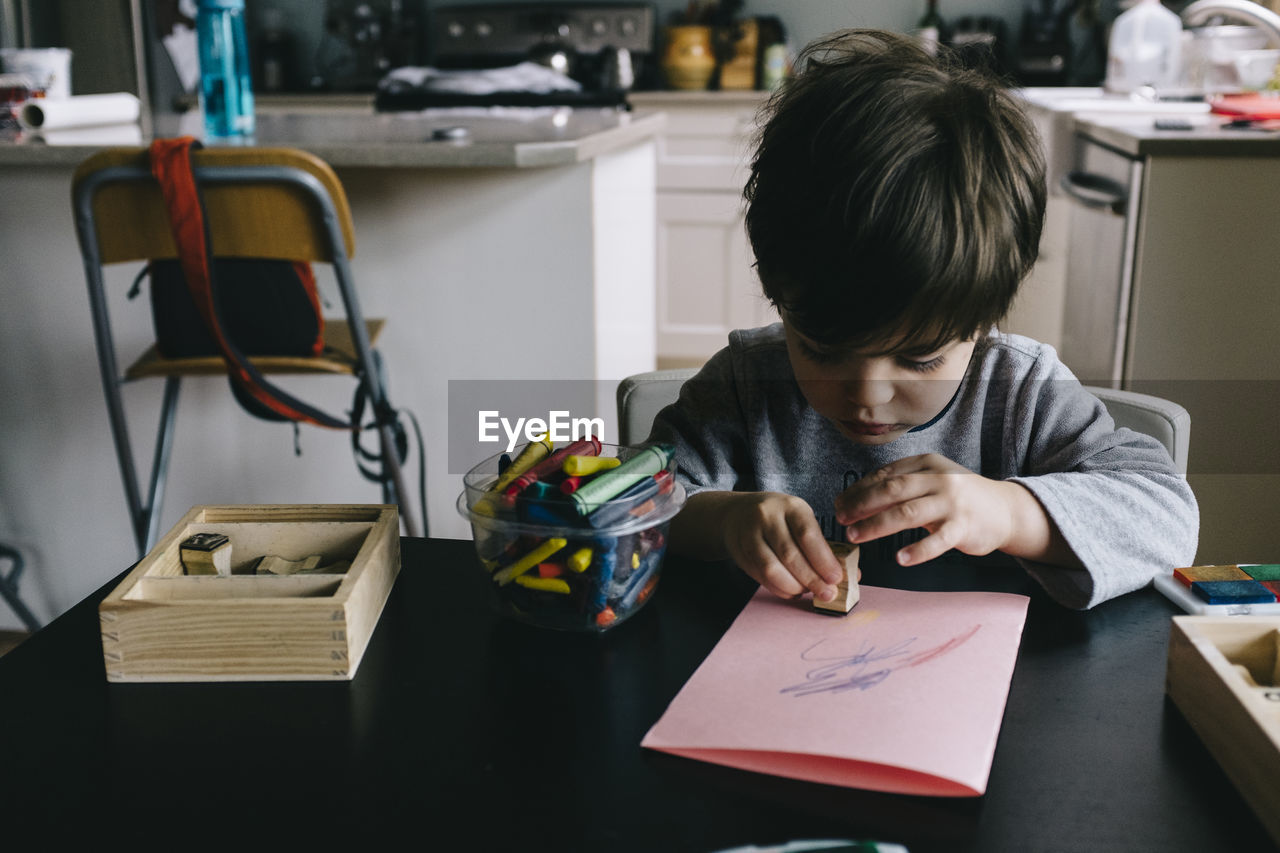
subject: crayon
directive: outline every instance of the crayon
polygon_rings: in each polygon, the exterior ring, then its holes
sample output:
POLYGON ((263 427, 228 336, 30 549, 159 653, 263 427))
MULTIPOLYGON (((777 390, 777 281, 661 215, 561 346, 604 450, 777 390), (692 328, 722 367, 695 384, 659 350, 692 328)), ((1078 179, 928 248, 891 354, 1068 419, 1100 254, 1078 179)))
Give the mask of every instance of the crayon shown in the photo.
POLYGON ((526 445, 511 463, 501 470, 497 480, 481 498, 476 501, 472 508, 477 513, 491 517, 496 513, 491 497, 501 493, 510 482, 550 454, 552 445, 548 435, 544 434, 541 438, 526 445))
POLYGON ((620 466, 622 461, 616 457, 605 457, 589 455, 575 455, 566 456, 562 467, 565 473, 571 476, 584 476, 594 474, 620 466))
POLYGON ((598 553, 596 563, 598 567, 596 581, 597 585, 592 600, 593 609, 598 613, 606 608, 608 599, 608 590, 613 578, 617 560, 616 549, 616 541, 601 542, 602 548, 598 553))
POLYGON ((542 562, 566 546, 568 540, 553 536, 542 543, 513 563, 495 573, 493 577, 495 581, 504 586, 520 575, 542 562))
POLYGON ((568 583, 563 580, 556 578, 531 577, 527 575, 522 575, 515 578, 515 583, 528 588, 569 595, 570 589, 568 583))
POLYGON ((595 618, 595 623, 600 627, 605 627, 616 621, 617 617, 612 608, 606 607, 597 614, 595 618))
POLYGON ((570 455, 594 455, 600 452, 601 442, 593 437, 573 442, 556 451, 512 480, 503 492, 508 501, 514 501, 515 497, 533 483, 561 470, 564 458, 570 455))
POLYGON ((573 523, 576 517, 575 513, 567 501, 561 496, 560 501, 550 500, 526 500, 522 499, 516 502, 516 512, 520 521, 527 524, 546 525, 554 527, 562 527, 573 523))
POLYGON ((562 494, 557 487, 543 480, 540 480, 530 484, 528 488, 524 491, 523 497, 534 500, 542 501, 557 498, 562 494))
POLYGON ((548 562, 544 562, 537 565, 538 576, 544 578, 554 578, 562 576, 566 569, 558 563, 548 562))
POLYGON ((621 595, 616 608, 620 612, 628 612, 647 597, 652 591, 652 584, 657 578, 653 568, 657 561, 651 561, 644 571, 636 572, 621 595))
POLYGON ((567 560, 567 566, 575 572, 580 574, 588 568, 591 562, 593 554, 592 549, 588 547, 583 547, 574 552, 567 560))
POLYGON ((653 445, 643 449, 635 456, 613 469, 603 473, 581 486, 569 496, 582 516, 589 515, 617 495, 636 483, 659 472, 668 466, 673 448, 668 445, 653 445))
POLYGON ((662 493, 670 491, 673 485, 669 471, 665 469, 636 483, 587 516, 588 523, 595 528, 607 527, 631 517, 639 517, 656 506, 652 499, 662 493))
POLYGON ((582 475, 569 475, 559 484, 560 491, 564 494, 570 494, 580 486, 584 479, 582 475))

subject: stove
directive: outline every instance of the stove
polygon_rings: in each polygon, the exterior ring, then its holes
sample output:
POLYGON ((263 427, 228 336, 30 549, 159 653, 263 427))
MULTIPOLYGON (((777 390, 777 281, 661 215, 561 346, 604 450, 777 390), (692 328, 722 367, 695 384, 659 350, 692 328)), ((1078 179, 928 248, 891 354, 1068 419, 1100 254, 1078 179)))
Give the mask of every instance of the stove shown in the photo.
POLYGON ((374 101, 378 110, 413 110, 451 106, 611 106, 627 109, 626 91, 633 84, 642 87, 654 86, 658 75, 654 56, 656 13, 651 3, 569 3, 444 6, 434 9, 429 34, 429 65, 443 71, 481 70, 510 67, 530 60, 561 69, 581 87, 577 89, 552 91, 512 90, 492 92, 440 91, 438 87, 395 85, 381 86, 374 101), (619 74, 619 65, 631 73, 619 74))

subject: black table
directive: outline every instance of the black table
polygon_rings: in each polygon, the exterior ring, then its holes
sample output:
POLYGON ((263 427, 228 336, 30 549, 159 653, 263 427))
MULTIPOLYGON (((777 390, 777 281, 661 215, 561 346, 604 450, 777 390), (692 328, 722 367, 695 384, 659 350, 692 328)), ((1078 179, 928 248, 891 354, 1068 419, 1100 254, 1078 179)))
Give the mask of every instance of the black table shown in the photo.
POLYGON ((1162 694, 1171 605, 1152 590, 1134 593, 1080 614, 1055 605, 1019 571, 927 567, 864 577, 864 582, 920 589, 977 588, 1031 594, 1029 614, 987 792, 982 798, 940 799, 881 794, 780 779, 643 750, 638 743, 749 599, 753 585, 732 566, 670 560, 655 600, 631 621, 600 637, 541 631, 497 618, 485 607, 485 581, 467 541, 404 539, 403 568, 355 680, 347 683, 107 684, 103 672, 96 608, 118 577, 0 660, 0 834, 36 832, 173 843, 277 837, 326 842, 326 849, 573 850, 705 851, 800 838, 874 838, 906 844, 912 851, 1242 851, 1274 849, 1263 829, 1177 710, 1162 694))

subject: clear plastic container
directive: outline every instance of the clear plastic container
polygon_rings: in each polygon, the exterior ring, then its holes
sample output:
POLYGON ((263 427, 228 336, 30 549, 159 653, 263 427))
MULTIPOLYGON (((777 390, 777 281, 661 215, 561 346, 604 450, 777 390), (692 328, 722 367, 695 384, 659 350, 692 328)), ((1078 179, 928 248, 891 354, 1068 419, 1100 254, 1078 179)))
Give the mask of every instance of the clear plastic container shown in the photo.
POLYGON ((220 138, 252 136, 255 129, 254 101, 250 72, 250 59, 244 21, 244 0, 199 0, 196 23, 200 72, 199 102, 203 114, 206 137, 220 138))
POLYGON ((1113 25, 1109 41, 1105 88, 1112 92, 1129 93, 1145 85, 1167 90, 1180 85, 1182 74, 1181 62, 1182 24, 1178 15, 1162 6, 1159 0, 1140 0, 1137 4, 1117 17, 1113 25))
MULTIPOLYGON (((604 632, 625 622, 652 599, 660 575, 669 522, 684 504, 685 492, 674 476, 675 460, 642 482, 653 481, 657 487, 624 492, 605 501, 591 514, 581 515, 560 486, 562 479, 548 480, 542 497, 526 488, 514 501, 493 490, 504 454, 497 454, 476 465, 464 477, 464 489, 457 502, 458 511, 471 522, 477 556, 491 583, 492 598, 501 612, 527 624, 568 631, 604 632)), ((601 444, 600 457, 617 457, 622 463, 644 452, 644 448, 601 444)))

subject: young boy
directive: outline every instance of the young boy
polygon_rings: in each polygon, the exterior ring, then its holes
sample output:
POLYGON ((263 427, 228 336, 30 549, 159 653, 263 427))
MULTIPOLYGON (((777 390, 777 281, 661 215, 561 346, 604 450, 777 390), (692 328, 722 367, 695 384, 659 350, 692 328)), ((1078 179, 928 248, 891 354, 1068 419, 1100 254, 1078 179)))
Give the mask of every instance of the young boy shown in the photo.
POLYGON ((1016 559, 1059 603, 1081 609, 1146 585, 1156 572, 1193 562, 1198 532, 1198 505, 1163 446, 1149 437, 1116 427, 1101 403, 1084 389, 1047 345, 994 330, 1036 258, 1045 205, 1044 165, 1039 142, 1027 119, 997 82, 926 54, 907 38, 877 31, 848 31, 805 48, 800 72, 771 102, 746 189, 748 230, 765 296, 779 309, 782 324, 731 334, 728 347, 716 354, 656 421, 650 438, 675 444, 680 476, 692 496, 672 524, 668 543, 674 553, 735 561, 748 575, 779 596, 833 597, 841 571, 825 539, 845 539, 862 547, 862 564, 883 559, 910 567, 954 550, 975 557, 999 552, 1016 559))

